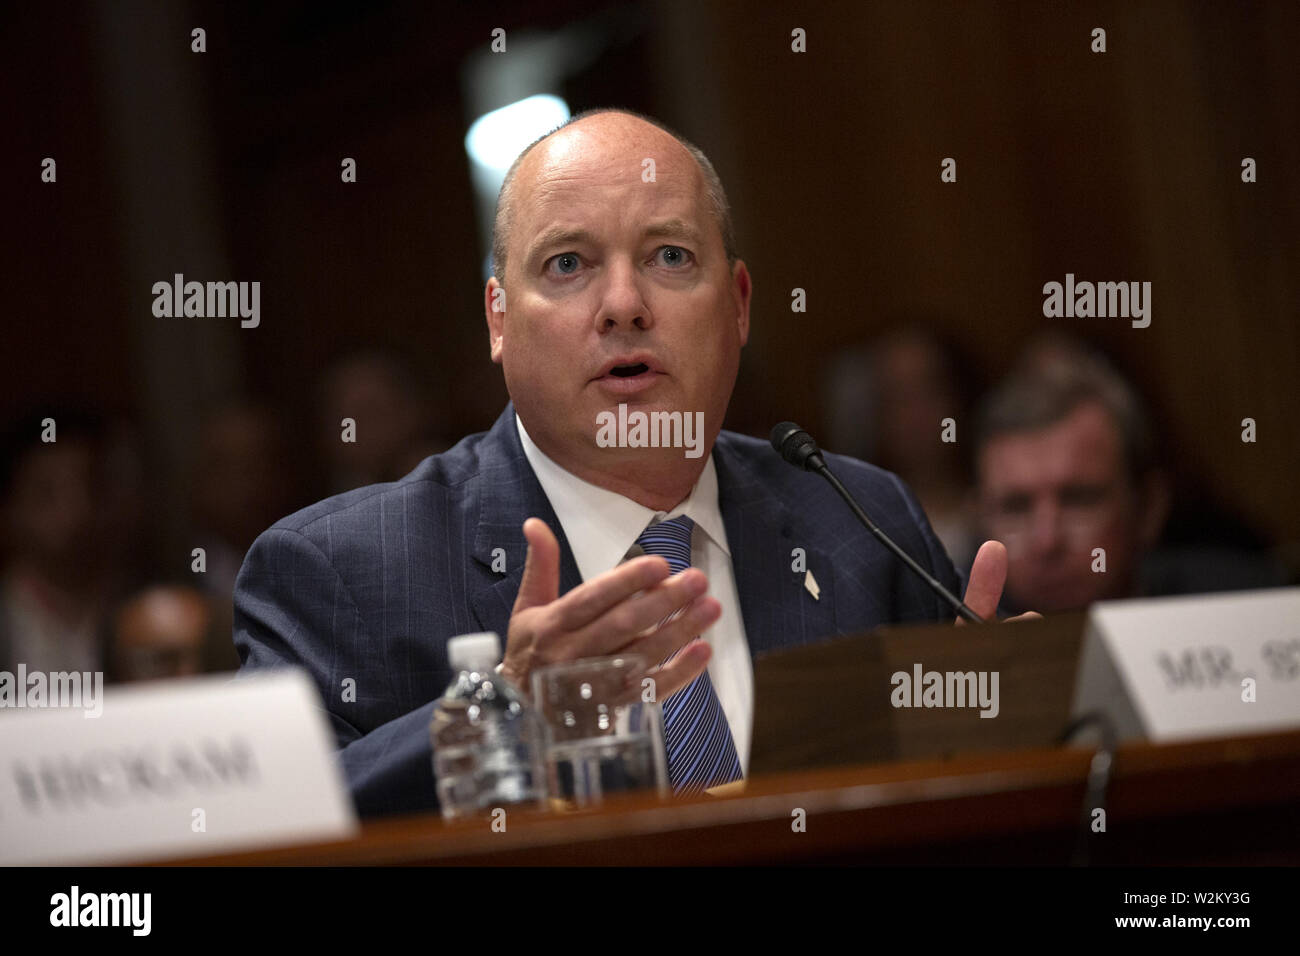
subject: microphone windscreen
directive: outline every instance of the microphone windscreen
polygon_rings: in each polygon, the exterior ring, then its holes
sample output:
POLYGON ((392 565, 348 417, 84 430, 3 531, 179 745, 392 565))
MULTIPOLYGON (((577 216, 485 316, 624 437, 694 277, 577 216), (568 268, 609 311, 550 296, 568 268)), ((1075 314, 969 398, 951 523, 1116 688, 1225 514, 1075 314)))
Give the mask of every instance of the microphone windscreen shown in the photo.
POLYGON ((813 437, 793 422, 786 421, 780 423, 773 428, 770 437, 770 441, 775 451, 784 459, 791 464, 806 470, 810 457, 819 454, 819 449, 813 437))

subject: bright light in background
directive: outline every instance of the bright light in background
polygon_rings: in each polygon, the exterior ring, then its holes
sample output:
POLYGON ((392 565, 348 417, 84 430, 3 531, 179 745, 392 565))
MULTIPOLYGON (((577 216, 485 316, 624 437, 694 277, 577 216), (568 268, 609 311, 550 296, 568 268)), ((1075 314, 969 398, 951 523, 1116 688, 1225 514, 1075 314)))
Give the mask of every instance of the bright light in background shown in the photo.
POLYGON ((466 151, 474 162, 503 176, 519 153, 537 138, 567 121, 570 116, 569 106, 560 98, 547 93, 528 97, 485 114, 472 124, 465 138, 466 151))
POLYGON ((465 138, 465 147, 470 160, 470 170, 482 240, 484 280, 491 275, 490 239, 496 199, 510 165, 530 143, 564 123, 570 118, 570 108, 563 99, 548 93, 529 96, 484 114, 472 123, 465 138))

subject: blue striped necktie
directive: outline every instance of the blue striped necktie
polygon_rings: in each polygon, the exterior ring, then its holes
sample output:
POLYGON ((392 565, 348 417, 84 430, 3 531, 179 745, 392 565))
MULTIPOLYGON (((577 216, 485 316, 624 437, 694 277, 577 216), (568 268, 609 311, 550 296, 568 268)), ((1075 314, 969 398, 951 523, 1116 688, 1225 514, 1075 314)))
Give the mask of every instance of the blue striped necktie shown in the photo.
MULTIPOLYGON (((706 669, 689 685, 663 701, 664 729, 670 781, 675 793, 694 792, 741 778, 742 773, 730 728, 706 669)), ((688 516, 679 517, 648 526, 635 543, 647 554, 666 558, 674 575, 683 571, 691 564, 691 540, 694 524, 688 516)))

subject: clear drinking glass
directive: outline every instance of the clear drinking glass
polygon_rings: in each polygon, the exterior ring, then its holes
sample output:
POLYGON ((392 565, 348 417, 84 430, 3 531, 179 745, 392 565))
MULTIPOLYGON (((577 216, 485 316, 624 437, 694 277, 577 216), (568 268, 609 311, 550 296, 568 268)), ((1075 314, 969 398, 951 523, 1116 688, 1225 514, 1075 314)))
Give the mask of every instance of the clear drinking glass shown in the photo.
POLYGON ((549 797, 565 808, 581 808, 599 805, 606 794, 633 791, 655 791, 661 796, 667 796, 667 774, 661 709, 657 703, 645 700, 641 680, 647 674, 644 659, 636 654, 565 662, 538 669, 532 674, 533 700, 542 728, 549 797))

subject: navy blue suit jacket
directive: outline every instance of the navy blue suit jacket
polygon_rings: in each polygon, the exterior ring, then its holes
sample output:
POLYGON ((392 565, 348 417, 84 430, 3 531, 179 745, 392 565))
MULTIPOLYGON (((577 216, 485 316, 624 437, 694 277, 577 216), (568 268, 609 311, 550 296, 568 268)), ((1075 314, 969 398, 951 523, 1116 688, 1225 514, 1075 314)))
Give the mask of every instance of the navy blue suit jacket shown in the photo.
MULTIPOLYGON (((453 678, 446 656, 447 639, 467 632, 496 631, 504 641, 526 558, 522 524, 530 515, 546 520, 562 545, 561 594, 582 582, 569 545, 519 442, 513 405, 508 405, 490 431, 465 438, 448 452, 430 457, 399 482, 370 486, 327 499, 279 521, 254 542, 238 576, 234 600, 234 638, 244 672, 288 665, 305 667, 318 685, 359 814, 370 815, 427 810, 437 806, 429 731, 433 704, 453 678), (493 571, 494 549, 504 549, 505 572, 493 571), (354 681, 355 700, 344 700, 346 680, 354 681)), ((885 623, 950 620, 953 613, 861 527, 823 479, 787 465, 764 441, 722 431, 714 446, 720 505, 731 553, 745 634, 752 654, 864 631, 885 623), (799 547, 821 590, 817 600, 805 588, 803 572, 791 570, 799 547)), ((827 454, 827 462, 883 529, 955 594, 963 585, 917 502, 897 476, 856 460, 827 454)))

